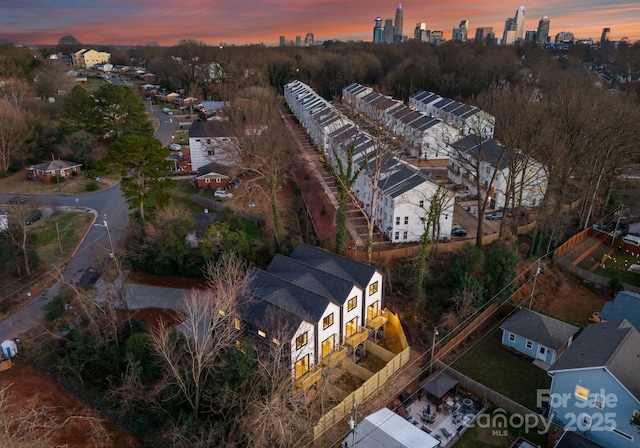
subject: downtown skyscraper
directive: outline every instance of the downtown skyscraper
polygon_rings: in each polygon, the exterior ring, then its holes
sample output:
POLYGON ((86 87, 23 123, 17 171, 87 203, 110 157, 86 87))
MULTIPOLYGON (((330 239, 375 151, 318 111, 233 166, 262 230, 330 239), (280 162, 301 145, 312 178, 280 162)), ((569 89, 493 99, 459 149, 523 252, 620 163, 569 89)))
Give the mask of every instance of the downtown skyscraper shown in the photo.
POLYGON ((549 17, 545 16, 540 19, 537 30, 536 38, 536 42, 541 45, 545 45, 548 43, 549 37, 550 22, 549 17))
POLYGON ((401 42, 403 39, 403 9, 400 3, 396 9, 395 19, 394 42, 401 42))

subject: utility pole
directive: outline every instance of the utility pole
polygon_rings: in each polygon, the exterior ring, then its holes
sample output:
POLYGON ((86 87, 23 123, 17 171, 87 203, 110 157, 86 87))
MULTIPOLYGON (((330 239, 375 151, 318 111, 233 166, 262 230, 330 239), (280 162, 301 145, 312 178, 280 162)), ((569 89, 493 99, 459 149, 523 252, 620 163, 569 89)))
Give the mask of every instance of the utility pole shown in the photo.
POLYGON ((431 374, 433 372, 435 361, 435 353, 436 337, 440 334, 436 326, 434 329, 432 343, 431 356, 430 369, 429 373, 431 374))
POLYGON ((616 221, 616 225, 613 232, 612 240, 611 245, 614 246, 615 242, 615 238, 617 233, 618 225, 619 227, 619 222, 621 218, 623 206, 622 203, 618 212, 618 216, 616 221))
POLYGON ((542 259, 538 258, 537 263, 536 271, 534 275, 532 286, 529 298, 528 300, 529 304, 529 308, 530 310, 532 306, 532 302, 534 294, 536 283, 537 278, 538 276, 541 272, 540 266, 541 260, 542 259))
POLYGON ((60 235, 59 231, 59 227, 58 222, 55 223, 56 227, 57 237, 59 244, 60 255, 64 254, 63 253, 63 252, 60 235))

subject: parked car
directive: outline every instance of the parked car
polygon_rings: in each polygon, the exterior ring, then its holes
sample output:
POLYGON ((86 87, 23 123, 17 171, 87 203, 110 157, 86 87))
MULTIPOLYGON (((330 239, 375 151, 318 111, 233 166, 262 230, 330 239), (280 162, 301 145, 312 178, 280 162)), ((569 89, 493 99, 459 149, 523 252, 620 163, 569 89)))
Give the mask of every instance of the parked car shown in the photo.
POLYGON ((221 198, 232 198, 233 196, 233 194, 225 190, 216 190, 214 194, 214 197, 221 198))
POLYGON ((461 227, 453 227, 451 231, 451 235, 454 236, 459 236, 463 237, 467 235, 467 230, 461 227))
POLYGON ((503 212, 494 212, 485 216, 487 220, 493 220, 502 219, 503 217, 503 212))
POLYGON ((17 196, 10 199, 9 199, 8 203, 11 204, 22 204, 28 201, 26 197, 21 197, 17 196))
POLYGON ((176 143, 172 143, 168 145, 168 149, 172 151, 180 151, 181 149, 181 145, 176 143))
POLYGON ((466 190, 457 191, 454 196, 457 198, 467 197, 470 194, 468 189, 464 189, 466 190))
POLYGON ((168 115, 173 115, 173 113, 171 109, 165 107, 165 108, 162 109, 162 113, 163 112, 168 115))
POLYGON ((39 210, 35 210, 26 216, 24 221, 26 225, 30 225, 39 220, 42 218, 42 212, 39 210))

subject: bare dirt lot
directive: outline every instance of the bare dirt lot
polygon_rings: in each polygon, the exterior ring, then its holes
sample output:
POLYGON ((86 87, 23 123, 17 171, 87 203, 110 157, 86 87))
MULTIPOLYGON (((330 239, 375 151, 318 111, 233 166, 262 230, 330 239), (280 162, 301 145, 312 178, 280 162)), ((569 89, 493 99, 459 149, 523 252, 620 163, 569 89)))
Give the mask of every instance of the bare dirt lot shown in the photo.
POLYGON ((55 446, 72 448, 89 447, 135 447, 140 446, 133 435, 118 425, 110 421, 103 415, 92 409, 81 401, 73 394, 51 378, 48 374, 19 359, 12 369, 0 373, 0 389, 7 388, 9 398, 7 408, 0 412, 0 417, 6 413, 15 415, 19 410, 30 405, 30 411, 37 413, 37 422, 46 422, 54 427, 51 440, 49 446, 55 446), (38 405, 32 404, 35 400, 38 405))

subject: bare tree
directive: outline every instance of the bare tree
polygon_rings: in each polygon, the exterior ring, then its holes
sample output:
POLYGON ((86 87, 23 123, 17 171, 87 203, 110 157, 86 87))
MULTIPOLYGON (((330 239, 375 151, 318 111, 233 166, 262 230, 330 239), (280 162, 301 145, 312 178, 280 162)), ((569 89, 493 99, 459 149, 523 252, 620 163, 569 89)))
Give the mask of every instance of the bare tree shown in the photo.
POLYGON ((14 159, 23 152, 25 138, 29 133, 29 128, 24 112, 10 102, 5 99, 0 99, 0 173, 6 173, 14 159))
POLYGON ((208 274, 210 289, 203 291, 194 290, 184 298, 181 310, 184 314, 184 321, 178 328, 179 332, 163 324, 152 332, 152 343, 167 369, 169 382, 179 390, 182 397, 187 402, 195 418, 199 415, 205 388, 209 382, 222 367, 224 352, 234 345, 239 333, 234 321, 237 311, 239 298, 245 295, 249 280, 244 264, 234 255, 225 255, 215 264, 209 265, 208 274))

